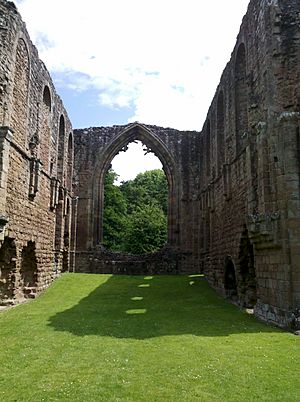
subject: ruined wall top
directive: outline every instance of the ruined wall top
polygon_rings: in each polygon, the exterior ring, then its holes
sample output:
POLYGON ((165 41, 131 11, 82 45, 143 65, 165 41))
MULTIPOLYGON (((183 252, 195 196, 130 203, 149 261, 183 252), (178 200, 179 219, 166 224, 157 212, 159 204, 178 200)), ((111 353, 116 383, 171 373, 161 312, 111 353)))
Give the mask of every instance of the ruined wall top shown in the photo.
MULTIPOLYGON (((248 10, 243 19, 231 57, 223 72, 207 115, 207 119, 215 112, 218 94, 223 91, 224 97, 234 87, 234 83, 238 78, 235 74, 237 67, 237 59, 240 55, 241 47, 244 47, 245 56, 244 60, 247 85, 255 92, 259 84, 260 92, 254 95, 249 94, 250 102, 249 109, 260 109, 260 117, 266 119, 272 115, 277 115, 284 110, 294 111, 300 109, 300 74, 299 70, 300 52, 300 39, 299 35, 300 17, 300 0, 251 0, 248 6, 248 10), (291 91, 286 91, 288 86, 291 91)), ((234 106, 233 103, 227 106, 234 106)))
POLYGON ((165 128, 154 125, 149 125, 136 122, 123 125, 116 125, 108 127, 94 127, 83 129, 78 129, 74 130, 75 155, 75 170, 79 171, 82 164, 86 164, 87 159, 92 167, 96 162, 111 144, 116 143, 115 151, 113 151, 112 158, 128 144, 134 140, 141 140, 147 146, 151 148, 151 137, 155 138, 160 144, 156 148, 151 150, 159 157, 160 149, 165 146, 173 156, 174 160, 178 160, 185 143, 192 142, 199 137, 199 132, 195 131, 182 131, 171 128, 165 128))
POLYGON ((50 75, 44 63, 40 59, 36 48, 31 41, 25 25, 14 3, 4 0, 0 0, 0 119, 0 126, 7 126, 14 132, 13 141, 26 153, 30 154, 33 146, 36 150, 39 143, 42 153, 43 143, 48 142, 41 130, 44 118, 49 118, 50 130, 50 137, 50 160, 44 155, 37 155, 42 161, 45 170, 50 174, 50 164, 56 165, 56 159, 55 152, 57 152, 60 123, 63 119, 65 141, 63 148, 67 147, 68 136, 72 131, 72 126, 61 99, 56 91, 50 75))

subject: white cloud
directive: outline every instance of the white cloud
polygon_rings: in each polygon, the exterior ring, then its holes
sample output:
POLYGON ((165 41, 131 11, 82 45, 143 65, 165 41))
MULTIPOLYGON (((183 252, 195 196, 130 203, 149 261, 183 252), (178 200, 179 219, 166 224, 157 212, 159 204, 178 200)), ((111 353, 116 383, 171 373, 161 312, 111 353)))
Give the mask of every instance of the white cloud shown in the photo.
POLYGON ((93 88, 99 89, 99 101, 104 105, 116 108, 132 106, 135 112, 130 121, 137 121, 182 129, 195 129, 200 130, 204 120, 222 71, 229 59, 248 0, 212 0, 208 2, 203 0, 84 0, 18 0, 17 4, 33 40, 39 49, 40 55, 50 71, 68 74, 66 84, 79 91, 84 89, 93 88))
POLYGON ((159 160, 154 154, 150 153, 146 155, 143 149, 144 147, 140 141, 135 142, 137 143, 130 143, 126 152, 121 152, 113 159, 112 164, 112 169, 120 175, 118 182, 134 179, 139 172, 143 172, 147 170, 160 169, 163 167, 159 160))

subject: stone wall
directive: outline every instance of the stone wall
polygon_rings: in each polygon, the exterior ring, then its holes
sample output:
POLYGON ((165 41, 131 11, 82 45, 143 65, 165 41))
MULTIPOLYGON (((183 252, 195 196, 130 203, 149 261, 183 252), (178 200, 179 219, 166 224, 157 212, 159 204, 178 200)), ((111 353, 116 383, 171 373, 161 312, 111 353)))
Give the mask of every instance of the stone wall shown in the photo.
POLYGON ((73 153, 72 127, 62 103, 56 92, 48 72, 38 56, 37 51, 30 40, 24 24, 13 3, 0 0, 0 167, 0 244, 0 304, 10 304, 29 297, 33 297, 50 283, 63 270, 69 268, 72 191, 71 184, 73 153))
MULTIPOLYGON (((168 223, 168 246, 180 251, 185 257, 181 265, 181 272, 189 272, 194 270, 197 250, 193 250, 193 233, 190 229, 194 219, 189 210, 189 202, 192 196, 192 192, 198 182, 199 161, 197 156, 198 148, 193 147, 198 141, 199 133, 190 131, 183 132, 176 130, 134 123, 124 126, 103 127, 78 130, 74 130, 75 146, 75 164, 74 193, 78 198, 77 229, 77 241, 76 248, 77 252, 94 250, 102 242, 103 196, 104 176, 115 155, 126 148, 129 143, 135 140, 141 140, 146 147, 157 155, 161 161, 169 184, 168 223)), ((79 259, 75 265, 79 269, 79 259)))
POLYGON ((204 272, 210 284, 221 294, 243 306, 254 307, 255 314, 265 320, 287 327, 300 328, 300 171, 299 160, 300 128, 300 4, 298 0, 251 0, 230 59, 223 73, 201 132, 181 131, 136 123, 123 126, 104 127, 76 130, 74 141, 71 125, 61 101, 57 95, 50 77, 29 38, 24 25, 13 3, 0 0, 0 284, 0 301, 2 305, 33 296, 44 288, 62 271, 127 273, 204 272), (134 140, 139 140, 161 160, 169 185, 168 222, 168 243, 165 249, 153 255, 136 257, 108 253, 101 248, 104 176, 114 156, 134 140), (75 174, 72 182, 74 153, 75 174))
POLYGON ((113 274, 140 275, 171 274, 177 274, 181 273, 182 260, 184 259, 184 255, 177 253, 174 249, 166 247, 157 252, 149 254, 133 255, 120 252, 111 252, 103 248, 98 246, 94 251, 80 251, 76 253, 76 272, 104 274, 113 274))
MULTIPOLYGON (((136 123, 126 126, 105 127, 75 130, 75 163, 78 203, 77 245, 82 264, 83 253, 93 253, 102 240, 101 228, 103 203, 103 177, 113 157, 133 139, 140 139, 160 158, 168 179, 170 192, 169 197, 168 246, 175 248, 177 253, 185 256, 179 263, 179 272, 204 272, 210 284, 220 293, 243 306, 254 307, 256 314, 263 319, 284 326, 299 326, 300 293, 299 156, 300 42, 300 1, 252 0, 244 17, 231 58, 224 71, 208 112, 206 121, 201 132, 184 132, 136 123)), ((84 263, 87 271, 95 267, 95 259, 89 255, 90 263, 84 263)))
POLYGON ((235 286, 234 297, 243 305, 255 306, 255 312, 259 317, 283 326, 300 326, 296 318, 300 307, 299 292, 300 277, 299 252, 300 239, 299 224, 299 112, 300 5, 298 1, 279 1, 255 0, 250 2, 247 14, 244 18, 231 59, 225 69, 213 100, 201 135, 203 144, 210 144, 210 148, 204 147, 203 167, 210 165, 201 187, 202 225, 208 227, 209 237, 201 252, 201 260, 208 280, 220 293, 232 297, 232 285, 227 286, 228 275, 235 276, 235 286), (230 272, 232 265, 235 270, 230 272))

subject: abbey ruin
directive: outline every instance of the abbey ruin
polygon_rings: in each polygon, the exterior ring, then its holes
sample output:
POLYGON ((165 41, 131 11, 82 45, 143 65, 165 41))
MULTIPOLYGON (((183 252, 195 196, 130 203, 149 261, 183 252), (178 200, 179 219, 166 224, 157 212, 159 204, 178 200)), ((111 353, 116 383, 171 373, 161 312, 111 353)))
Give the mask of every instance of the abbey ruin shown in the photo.
POLYGON ((120 126, 92 128, 73 130, 67 114, 48 73, 29 37, 20 15, 12 2, 0 0, 0 150, 0 305, 13 304, 34 296, 47 287, 62 271, 106 273, 188 273, 203 272, 211 286, 243 307, 253 307, 257 317, 283 327, 300 329, 300 48, 300 4, 298 0, 251 0, 230 59, 223 73, 201 132, 181 131, 136 123, 120 126), (104 176, 114 156, 132 141, 139 139, 161 159, 169 184, 168 245, 154 255, 130 256, 108 252, 102 248, 103 182, 104 176))

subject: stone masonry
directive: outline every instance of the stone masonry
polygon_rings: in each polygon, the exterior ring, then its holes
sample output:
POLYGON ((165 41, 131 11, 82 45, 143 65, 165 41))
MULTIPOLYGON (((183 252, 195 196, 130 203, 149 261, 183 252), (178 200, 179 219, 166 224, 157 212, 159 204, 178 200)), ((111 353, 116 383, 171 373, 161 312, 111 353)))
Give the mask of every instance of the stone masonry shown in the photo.
POLYGON ((0 178, 0 239, 2 246, 0 250, 0 303, 6 305, 34 296, 43 289, 63 270, 68 270, 70 265, 72 193, 71 183, 73 159, 73 136, 71 124, 61 101, 57 95, 50 77, 43 63, 39 60, 37 50, 31 43, 24 24, 13 3, 1 0, 0 5, 0 178))
POLYGON ((0 149, 0 204, 1 208, 0 293, 3 303, 31 295, 43 288, 61 271, 127 273, 182 273, 203 272, 212 287, 241 306, 253 308, 256 315, 264 320, 284 327, 300 329, 300 153, 300 4, 299 0, 251 0, 230 59, 223 73, 201 132, 181 131, 136 123, 120 126, 90 128, 74 131, 74 146, 71 126, 61 102, 55 93, 50 77, 30 41, 20 17, 12 3, 0 0, 1 65, 0 70, 0 149), (158 253, 136 256, 107 252, 102 245, 103 183, 105 174, 114 156, 135 140, 139 140, 161 160, 169 185, 168 222, 168 245, 158 253), (74 148, 74 172, 72 180, 74 148))

